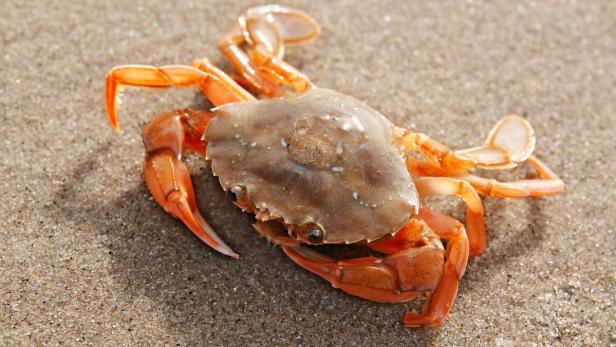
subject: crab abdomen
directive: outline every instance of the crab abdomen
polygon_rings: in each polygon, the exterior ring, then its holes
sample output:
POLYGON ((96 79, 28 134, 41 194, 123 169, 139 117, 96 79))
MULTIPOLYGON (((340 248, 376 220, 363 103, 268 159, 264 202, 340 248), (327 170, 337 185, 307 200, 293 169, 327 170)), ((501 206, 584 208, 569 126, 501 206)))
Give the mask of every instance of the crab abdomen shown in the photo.
POLYGON ((314 89, 298 96, 230 104, 214 109, 215 118, 209 123, 204 137, 208 143, 206 156, 211 162, 213 173, 218 176, 223 189, 241 188, 260 214, 272 219, 281 219, 287 224, 303 225, 309 223, 318 224, 324 233, 323 243, 345 243, 377 239, 386 234, 396 232, 418 209, 418 196, 401 154, 393 145, 393 125, 382 115, 356 99, 327 89, 314 89))

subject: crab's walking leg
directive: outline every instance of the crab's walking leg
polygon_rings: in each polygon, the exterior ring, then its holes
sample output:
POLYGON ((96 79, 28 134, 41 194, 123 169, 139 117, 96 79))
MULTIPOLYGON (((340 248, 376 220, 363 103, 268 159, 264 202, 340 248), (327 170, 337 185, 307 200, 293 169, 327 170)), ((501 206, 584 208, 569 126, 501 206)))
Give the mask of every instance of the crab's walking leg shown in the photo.
POLYGON ((145 181, 149 190, 157 203, 164 208, 167 212, 180 219, 194 234, 211 247, 224 254, 235 258, 239 257, 216 233, 198 211, 188 168, 181 160, 183 150, 188 147, 201 152, 205 151, 205 143, 200 139, 208 122, 213 116, 208 112, 195 112, 188 110, 178 110, 157 117, 147 124, 143 131, 143 138, 146 149, 146 156, 144 168, 145 181))
POLYGON ((205 61, 195 62, 197 66, 173 65, 159 67, 144 65, 129 65, 113 67, 108 73, 106 80, 106 102, 108 117, 116 132, 119 128, 117 115, 118 87, 122 85, 143 87, 164 88, 175 86, 182 87, 198 85, 211 102, 216 106, 231 102, 255 99, 252 95, 243 89, 223 72, 205 61))
POLYGON ((484 145, 464 150, 454 151, 423 134, 398 129, 401 144, 410 151, 416 150, 425 155, 430 161, 419 160, 411 158, 407 158, 407 166, 411 172, 420 176, 450 176, 468 181, 482 194, 490 196, 522 198, 532 196, 540 196, 560 193, 564 188, 564 183, 544 164, 531 154, 535 145, 534 131, 528 122, 518 116, 510 115, 500 120, 491 131, 484 145), (501 182, 471 174, 468 171, 475 168, 494 169, 506 169, 515 167, 527 159, 535 168, 540 178, 506 182, 501 182))
POLYGON ((456 220, 440 213, 428 209, 422 208, 419 213, 419 217, 423 219, 434 232, 441 238, 448 240, 446 254, 447 260, 444 268, 442 277, 437 288, 427 301, 422 314, 409 314, 404 316, 403 321, 408 327, 429 326, 440 325, 448 314, 455 300, 460 280, 465 272, 469 254, 469 245, 463 225, 456 220))
POLYGON ((485 250, 486 244, 486 237, 483 206, 480 198, 477 192, 472 185, 463 180, 446 177, 420 177, 415 182, 418 193, 423 198, 435 195, 454 195, 459 197, 463 200, 467 207, 466 218, 466 230, 470 245, 470 255, 474 257, 480 255, 485 250))
POLYGON ((533 197, 558 194, 564 190, 564 182, 547 166, 534 156, 530 156, 528 160, 538 173, 540 177, 539 179, 530 179, 507 182, 503 182, 474 175, 467 175, 459 178, 469 181, 482 195, 504 198, 523 198, 533 196, 533 197))
POLYGON ((464 273, 468 257, 468 244, 463 226, 459 223, 443 232, 439 231, 440 235, 435 234, 424 222, 418 219, 413 219, 394 236, 383 241, 372 242, 368 246, 389 255, 384 258, 368 257, 337 261, 304 247, 283 247, 285 253, 299 265, 329 281, 333 286, 353 295, 377 302, 401 302, 409 300, 422 293, 433 292, 423 313, 416 316, 408 315, 403 318, 408 326, 430 325, 439 325, 448 313, 455 298, 459 279, 464 273), (440 240, 441 236, 449 241, 447 251, 443 250, 440 240))
POLYGON ((297 93, 302 92, 313 86, 310 80, 298 70, 283 60, 285 48, 285 44, 289 44, 305 42, 315 39, 320 34, 320 28, 316 21, 301 11, 278 5, 266 5, 255 7, 248 10, 245 15, 241 16, 230 32, 219 41, 219 48, 222 53, 239 73, 243 79, 260 93, 269 96, 279 96, 282 92, 280 85, 290 86, 297 93))
POLYGON ((446 146, 422 133, 416 133, 401 129, 399 131, 405 134, 400 136, 401 144, 409 151, 417 151, 424 155, 429 161, 419 160, 407 157, 407 165, 410 171, 419 175, 459 176, 467 173, 469 169, 477 167, 509 167, 510 163, 509 159, 504 151, 496 148, 487 149, 475 158, 461 157, 446 146))

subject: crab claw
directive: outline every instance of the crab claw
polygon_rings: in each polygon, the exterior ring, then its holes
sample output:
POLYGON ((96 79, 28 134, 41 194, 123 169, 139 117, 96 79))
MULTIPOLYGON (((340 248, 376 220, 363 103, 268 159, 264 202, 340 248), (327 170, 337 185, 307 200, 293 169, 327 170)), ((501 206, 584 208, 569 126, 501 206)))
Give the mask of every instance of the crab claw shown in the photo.
POLYGON ((300 246, 296 247, 284 246, 282 248, 286 255, 290 257, 295 262, 304 268, 320 276, 329 281, 336 280, 339 270, 336 265, 336 261, 332 258, 323 255, 306 247, 300 246))
POLYGON ((413 292, 397 294, 397 275, 395 270, 386 264, 379 264, 380 259, 371 257, 351 259, 344 261, 337 261, 303 246, 295 247, 282 246, 284 252, 296 263, 307 270, 329 281, 334 288, 338 288, 352 295, 377 302, 399 302, 409 300, 417 295, 413 292))
MULTIPOLYGON (((418 291, 410 290, 405 290, 406 281, 400 277, 397 266, 405 262, 394 258, 390 260, 373 257, 357 258, 338 261, 323 255, 303 246, 295 247, 283 246, 283 251, 296 263, 307 270, 316 274, 330 282, 334 288, 338 288, 352 295, 373 301, 389 303, 408 301, 418 295, 418 291)), ((427 287, 434 287, 435 283, 430 283, 427 287)))

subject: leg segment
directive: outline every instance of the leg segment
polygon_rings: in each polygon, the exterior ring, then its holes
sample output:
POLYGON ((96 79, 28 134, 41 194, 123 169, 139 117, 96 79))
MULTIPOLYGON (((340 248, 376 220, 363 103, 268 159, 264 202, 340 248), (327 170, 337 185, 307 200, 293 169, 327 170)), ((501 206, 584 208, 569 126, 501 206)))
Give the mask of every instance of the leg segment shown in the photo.
POLYGON ((125 85, 142 87, 165 88, 173 86, 182 87, 198 85, 215 106, 231 102, 255 99, 221 71, 209 64, 202 68, 180 65, 171 65, 159 67, 144 65, 128 65, 115 67, 108 72, 106 82, 106 104, 109 119, 116 132, 119 128, 117 117, 118 86, 125 85))
POLYGON ((485 227, 483 213, 483 206, 480 198, 473 186, 467 182, 463 180, 446 177, 421 177, 415 181, 417 190, 420 196, 424 198, 434 195, 454 195, 460 197, 467 206, 466 220, 466 229, 470 244, 470 254, 472 257, 477 256, 485 250, 486 244, 486 240, 485 227))
POLYGON ((201 151, 205 151, 205 143, 200 140, 202 130, 213 116, 208 112, 193 112, 189 110, 180 110, 161 115, 150 122, 143 130, 143 137, 146 150, 146 156, 144 168, 144 175, 147 186, 156 202, 168 212, 183 222, 194 234, 211 247, 224 254, 235 258, 239 257, 216 233, 198 211, 188 168, 181 160, 181 156, 185 147, 195 148, 201 151))

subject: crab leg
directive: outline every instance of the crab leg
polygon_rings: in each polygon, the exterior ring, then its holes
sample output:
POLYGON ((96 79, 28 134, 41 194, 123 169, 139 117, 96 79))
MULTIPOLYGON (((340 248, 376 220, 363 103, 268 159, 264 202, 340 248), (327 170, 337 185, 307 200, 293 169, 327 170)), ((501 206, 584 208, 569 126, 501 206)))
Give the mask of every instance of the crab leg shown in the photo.
POLYGON ((528 122, 518 116, 512 115, 500 120, 491 131, 484 145, 464 150, 453 151, 423 134, 401 130, 401 143, 409 150, 416 150, 425 155, 430 161, 425 161, 407 158, 407 166, 410 171, 420 176, 449 176, 468 181, 482 194, 490 196, 522 198, 532 196, 540 196, 560 193, 564 188, 564 183, 544 164, 531 154, 535 145, 534 131, 528 122), (520 180, 512 182, 501 182, 471 174, 469 170, 474 168, 495 169, 506 169, 515 167, 519 163, 527 160, 534 166, 540 177, 536 179, 520 180))
POLYGON ((299 265, 329 281, 333 286, 353 295, 373 301, 393 303, 407 301, 422 293, 433 292, 423 313, 419 315, 408 315, 403 318, 408 326, 439 325, 448 313, 455 298, 459 279, 464 273, 468 257, 468 244, 463 226, 452 219, 441 222, 437 227, 450 222, 455 228, 448 227, 446 231, 440 230, 436 234, 420 219, 413 219, 394 236, 386 240, 372 242, 367 246, 390 255, 384 258, 371 257, 343 260, 339 261, 322 255, 308 248, 282 246, 285 253, 299 265), (443 250, 439 237, 449 239, 447 251, 443 250))
POLYGON ((283 60, 285 47, 285 43, 289 44, 305 42, 315 39, 320 34, 320 28, 316 21, 301 11, 277 5, 265 5, 249 9, 245 15, 241 16, 236 24, 227 35, 222 38, 219 43, 219 48, 222 53, 231 64, 240 74, 243 79, 260 93, 271 97, 281 95, 280 84, 289 85, 297 93, 302 92, 313 86, 310 80, 298 70, 283 60))
POLYGON ((503 149, 497 147, 473 148, 474 152, 462 157, 444 145, 422 133, 415 133, 404 130, 400 130, 405 133, 401 137, 401 144, 409 151, 417 151, 426 156, 429 161, 428 162, 411 158, 407 158, 407 165, 412 172, 420 174, 426 172, 437 173, 440 175, 458 176, 468 172, 469 169, 480 167, 485 168, 498 168, 511 167, 512 163, 508 155, 503 149))
POLYGON ((469 245, 463 225, 456 220, 452 218, 432 210, 422 208, 419 212, 419 217, 423 219, 432 230, 441 238, 448 240, 446 255, 447 261, 444 268, 442 277, 437 288, 432 294, 427 302, 421 314, 409 314, 404 316, 403 320, 406 326, 410 327, 429 326, 433 326, 440 325, 444 320, 450 311, 455 300, 459 284, 459 281, 464 274, 469 256, 469 245))
POLYGON ((563 191, 564 187, 564 182, 546 165, 534 156, 530 156, 528 160, 535 168, 541 179, 530 179, 507 182, 503 182, 474 175, 467 175, 459 178, 466 180, 472 184, 474 188, 483 195, 503 198, 523 198, 533 196, 535 197, 540 196, 557 194, 563 191))
POLYGON ((472 257, 477 256, 485 251, 486 243, 486 237, 482 202, 477 192, 469 182, 463 180, 446 177, 420 177, 415 182, 418 193, 423 198, 435 195, 454 195, 459 197, 463 200, 467 207, 466 220, 466 230, 470 245, 470 254, 472 257))
POLYGON ((156 202, 168 212, 183 222, 198 237, 205 243, 221 253, 235 258, 239 257, 216 233, 203 217, 198 210, 188 168, 181 160, 182 153, 186 146, 201 152, 205 152, 205 144, 201 139, 201 135, 212 116, 210 112, 195 112, 188 110, 177 110, 157 117, 147 124, 143 131, 143 138, 146 149, 146 156, 144 168, 144 175, 147 186, 156 202))
POLYGON ((175 86, 182 87, 198 85, 204 93, 211 101, 216 106, 231 102, 255 99, 252 95, 243 89, 222 71, 210 64, 205 60, 201 60, 194 63, 195 67, 182 65, 171 65, 159 67, 146 65, 125 65, 112 68, 107 75, 106 84, 106 103, 109 120, 114 129, 118 132, 119 126, 117 117, 118 87, 124 85, 143 87, 164 88, 175 86))

